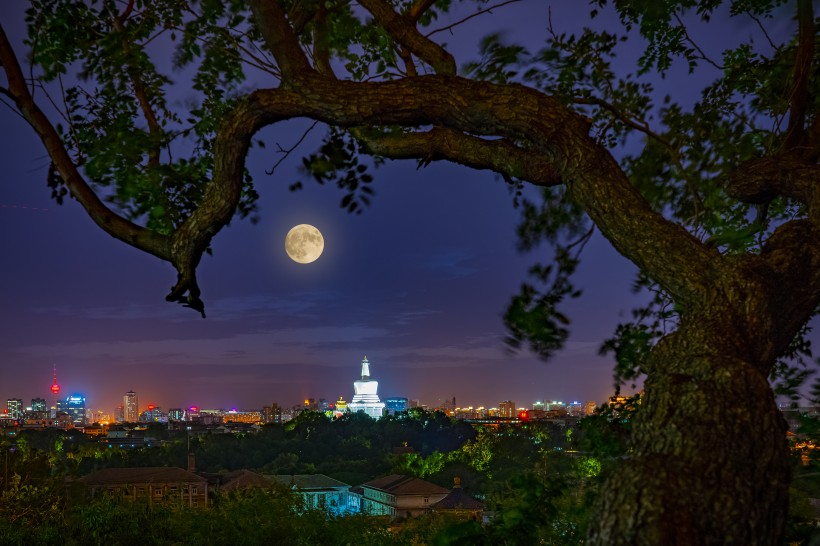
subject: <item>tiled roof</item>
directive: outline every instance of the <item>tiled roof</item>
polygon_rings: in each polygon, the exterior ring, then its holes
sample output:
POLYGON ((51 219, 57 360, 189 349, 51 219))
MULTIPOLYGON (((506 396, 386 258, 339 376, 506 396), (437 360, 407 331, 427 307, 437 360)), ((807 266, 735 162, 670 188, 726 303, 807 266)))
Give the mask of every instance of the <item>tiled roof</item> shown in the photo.
POLYGON ((86 485, 117 485, 147 483, 178 483, 182 482, 195 483, 207 483, 206 479, 188 471, 177 467, 141 467, 137 468, 111 468, 99 470, 91 474, 81 477, 77 481, 86 485))
POLYGON ((429 507, 434 510, 484 510, 484 504, 474 499, 465 493, 463 489, 459 487, 453 489, 445 498, 429 507))
POLYGON ((298 490, 309 490, 343 488, 348 488, 350 485, 321 474, 302 474, 300 475, 276 475, 271 477, 283 485, 289 488, 294 488, 298 490))
POLYGON ((395 474, 387 476, 362 484, 362 487, 367 487, 390 493, 396 495, 430 495, 447 494, 449 490, 424 480, 408 476, 395 474))
POLYGON ((221 479, 222 486, 219 488, 223 491, 230 491, 238 489, 253 488, 270 488, 272 484, 269 480, 262 475, 252 471, 243 469, 226 474, 221 479))

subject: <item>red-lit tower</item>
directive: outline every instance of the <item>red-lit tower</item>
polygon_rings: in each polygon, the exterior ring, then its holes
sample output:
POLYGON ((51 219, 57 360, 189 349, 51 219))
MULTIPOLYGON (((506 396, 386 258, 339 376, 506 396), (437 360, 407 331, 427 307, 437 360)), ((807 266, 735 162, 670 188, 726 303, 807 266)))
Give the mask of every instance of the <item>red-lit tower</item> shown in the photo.
POLYGON ((56 365, 54 365, 53 370, 53 383, 50 388, 51 392, 53 393, 54 411, 54 417, 56 417, 58 395, 60 391, 60 387, 57 382, 56 375, 56 365))

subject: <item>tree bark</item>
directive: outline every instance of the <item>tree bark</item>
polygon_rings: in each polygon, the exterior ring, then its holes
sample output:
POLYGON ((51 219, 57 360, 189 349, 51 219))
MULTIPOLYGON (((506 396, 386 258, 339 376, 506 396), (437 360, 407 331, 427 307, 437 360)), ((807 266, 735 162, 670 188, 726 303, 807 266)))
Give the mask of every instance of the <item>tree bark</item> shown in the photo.
POLYGON ((766 376, 757 364, 736 354, 747 339, 741 328, 732 327, 732 315, 705 313, 662 340, 652 353, 641 406, 634 424, 633 449, 604 487, 589 536, 591 545, 638 545, 779 544, 785 527, 789 482, 789 456, 785 437, 786 423, 778 409, 766 376))

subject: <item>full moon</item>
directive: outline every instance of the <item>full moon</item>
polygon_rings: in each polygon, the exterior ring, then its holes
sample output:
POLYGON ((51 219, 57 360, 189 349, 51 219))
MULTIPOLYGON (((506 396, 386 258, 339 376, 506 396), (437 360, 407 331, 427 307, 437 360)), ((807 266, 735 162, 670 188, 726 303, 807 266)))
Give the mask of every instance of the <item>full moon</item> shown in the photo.
POLYGON ((301 224, 294 227, 287 233, 285 241, 285 248, 286 252, 291 259, 297 263, 306 264, 311 263, 318 259, 322 253, 324 248, 324 240, 320 231, 314 226, 307 224, 301 224))

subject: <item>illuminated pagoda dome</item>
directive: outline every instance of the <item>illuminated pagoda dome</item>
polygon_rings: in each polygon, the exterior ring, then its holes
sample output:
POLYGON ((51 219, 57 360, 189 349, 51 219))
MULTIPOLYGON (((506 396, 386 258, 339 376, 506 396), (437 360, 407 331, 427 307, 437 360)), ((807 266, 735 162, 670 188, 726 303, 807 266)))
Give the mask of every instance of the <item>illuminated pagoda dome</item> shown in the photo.
POLYGON ((354 382, 354 396, 351 402, 347 404, 348 411, 355 412, 362 411, 372 418, 377 419, 383 415, 385 404, 381 402, 377 394, 378 382, 370 378, 369 363, 365 355, 362 362, 361 375, 361 379, 354 382))

